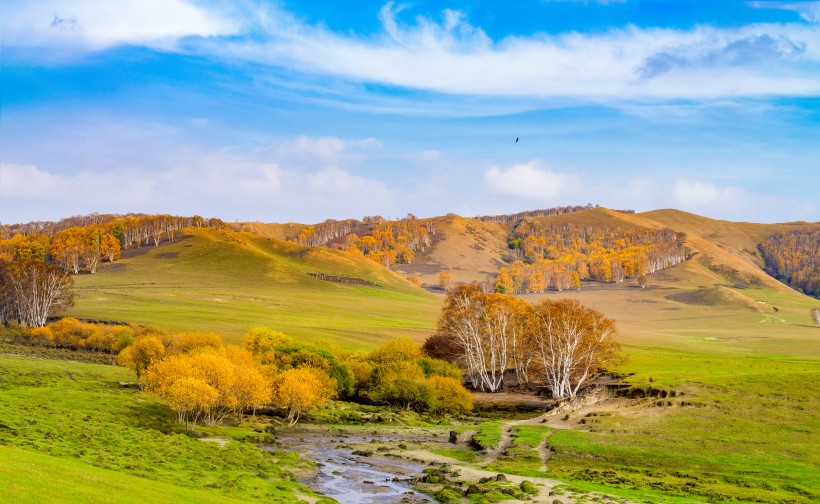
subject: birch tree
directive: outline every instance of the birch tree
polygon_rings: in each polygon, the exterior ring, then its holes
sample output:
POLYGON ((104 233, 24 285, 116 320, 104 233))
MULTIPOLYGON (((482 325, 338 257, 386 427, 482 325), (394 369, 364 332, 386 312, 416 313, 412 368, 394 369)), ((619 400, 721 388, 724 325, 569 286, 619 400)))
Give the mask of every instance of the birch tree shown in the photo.
POLYGON ((510 341, 517 341, 518 328, 517 300, 511 296, 497 294, 486 295, 478 284, 455 286, 448 292, 439 325, 439 331, 453 340, 460 350, 460 361, 473 385, 483 391, 495 392, 502 388, 504 373, 513 355, 510 346, 510 341))
POLYGON ((34 260, 20 259, 11 262, 0 261, 0 321, 5 323, 15 321, 24 326, 43 327, 46 323, 49 315, 68 308, 73 305, 73 280, 57 267, 34 260))
POLYGON ((556 301, 545 300, 535 306, 530 320, 531 325, 528 331, 528 343, 535 355, 535 363, 541 378, 550 389, 554 398, 575 397, 582 386, 591 375, 607 363, 613 361, 616 357, 619 347, 614 338, 616 331, 614 321, 605 317, 601 313, 582 305, 577 300, 564 299, 556 301))

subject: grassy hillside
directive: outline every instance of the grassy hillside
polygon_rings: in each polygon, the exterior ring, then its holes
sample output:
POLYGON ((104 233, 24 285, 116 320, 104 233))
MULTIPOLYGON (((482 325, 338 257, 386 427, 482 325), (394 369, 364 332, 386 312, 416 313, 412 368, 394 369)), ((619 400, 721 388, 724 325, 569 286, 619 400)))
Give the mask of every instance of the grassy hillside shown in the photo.
POLYGON ((124 369, 111 366, 0 355, 0 429, 0 499, 4 502, 192 502, 234 503, 241 502, 298 502, 303 496, 306 501, 315 502, 316 494, 290 479, 289 471, 299 470, 298 461, 290 455, 263 451, 251 443, 236 439, 251 433, 251 429, 211 428, 210 434, 225 437, 225 446, 188 437, 168 409, 146 395, 119 383, 132 381, 133 375, 124 369))
POLYGON ((397 275, 360 256, 323 248, 309 248, 248 233, 191 228, 190 237, 171 244, 149 249, 143 254, 102 266, 97 274, 76 276, 78 300, 70 315, 82 318, 123 321, 155 325, 171 330, 203 330, 219 332, 229 341, 236 341, 249 327, 268 326, 307 340, 329 337, 342 346, 370 348, 391 337, 404 334, 421 340, 433 331, 440 300, 397 275), (305 272, 321 272, 359 278, 379 286, 329 282, 308 276, 305 272))

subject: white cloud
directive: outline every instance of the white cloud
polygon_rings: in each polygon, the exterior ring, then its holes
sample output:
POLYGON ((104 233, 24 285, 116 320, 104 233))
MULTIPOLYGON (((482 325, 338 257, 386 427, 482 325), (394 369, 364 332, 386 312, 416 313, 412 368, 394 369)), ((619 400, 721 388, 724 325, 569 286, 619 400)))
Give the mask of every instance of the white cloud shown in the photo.
POLYGON ((675 207, 707 215, 719 215, 729 218, 742 218, 751 212, 755 198, 759 204, 762 199, 753 197, 740 187, 732 186, 720 186, 710 181, 696 181, 684 179, 678 179, 672 187, 670 192, 671 199, 675 207))
POLYGON ((52 220, 77 214, 142 212, 155 213, 198 214, 232 220, 252 219, 285 220, 308 219, 312 221, 379 213, 390 215, 396 198, 384 182, 357 175, 345 168, 325 162, 329 158, 345 160, 340 154, 347 149, 368 149, 381 143, 372 139, 348 141, 335 138, 301 138, 284 140, 279 146, 305 147, 296 153, 308 154, 308 162, 294 162, 293 150, 283 149, 288 156, 277 157, 278 148, 257 149, 240 146, 211 150, 191 146, 173 147, 165 151, 163 146, 153 145, 150 159, 131 159, 132 168, 125 170, 116 159, 112 160, 116 167, 91 171, 62 172, 29 164, 0 164, 0 222, 25 222, 33 220, 52 220))
POLYGON ((234 34, 239 28, 239 23, 215 11, 205 9, 185 0, 126 0, 108 1, 86 0, 6 0, 0 10, 3 18, 5 45, 12 46, 55 47, 64 50, 73 46, 90 50, 97 50, 123 44, 131 44, 172 50, 179 39, 191 36, 207 37, 234 34))
POLYGON ((315 138, 304 136, 300 136, 280 143, 275 148, 276 157, 280 159, 298 162, 315 162, 327 164, 338 163, 344 153, 382 147, 382 142, 373 138, 369 138, 362 140, 343 140, 336 137, 323 137, 315 138))
POLYGON ((546 202, 552 202, 571 194, 576 194, 582 186, 582 181, 580 177, 574 174, 565 172, 556 172, 543 167, 539 161, 532 161, 528 163, 515 165, 505 170, 497 167, 492 167, 485 171, 484 178, 485 188, 492 192, 505 195, 520 197, 546 202))
POLYGON ((379 12, 384 32, 367 38, 335 33, 323 27, 308 26, 277 10, 257 20, 259 36, 256 40, 205 41, 197 48, 227 58, 236 58, 359 82, 371 82, 454 94, 540 97, 677 98, 711 98, 723 96, 790 95, 811 95, 820 92, 820 80, 809 62, 820 62, 820 34, 815 28, 798 25, 757 24, 734 28, 713 28, 705 26, 684 30, 629 27, 591 34, 571 33, 556 35, 511 36, 497 41, 490 39, 480 27, 473 26, 462 13, 445 10, 441 22, 419 16, 413 25, 400 21, 401 10, 389 3, 379 12))
POLYGON ((0 163, 0 195, 5 203, 9 203, 13 206, 20 202, 38 204, 42 202, 64 202, 73 204, 85 202, 90 194, 102 205, 117 204, 129 204, 144 201, 144 195, 152 192, 155 186, 151 178, 146 178, 144 174, 129 170, 121 170, 106 172, 94 172, 86 170, 71 174, 63 174, 47 171, 33 165, 0 163), (111 188, 128 187, 127 191, 118 191, 111 188))
POLYGON ((430 161, 438 159, 443 155, 439 150, 425 150, 418 153, 417 156, 421 161, 430 161))

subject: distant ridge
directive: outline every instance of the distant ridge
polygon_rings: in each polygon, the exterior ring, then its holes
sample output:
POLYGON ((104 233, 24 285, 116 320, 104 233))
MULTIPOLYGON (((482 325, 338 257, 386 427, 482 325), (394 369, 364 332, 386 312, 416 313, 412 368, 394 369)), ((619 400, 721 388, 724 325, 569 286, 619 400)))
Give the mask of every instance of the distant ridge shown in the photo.
MULTIPOLYGON (((502 223, 515 223, 527 217, 546 217, 572 213, 585 210, 590 210, 594 208, 599 208, 599 205, 588 204, 577 206, 559 206, 546 209, 533 210, 510 214, 493 215, 472 217, 473 219, 487 222, 502 223)), ((621 213, 634 214, 635 210, 613 210, 621 213)))

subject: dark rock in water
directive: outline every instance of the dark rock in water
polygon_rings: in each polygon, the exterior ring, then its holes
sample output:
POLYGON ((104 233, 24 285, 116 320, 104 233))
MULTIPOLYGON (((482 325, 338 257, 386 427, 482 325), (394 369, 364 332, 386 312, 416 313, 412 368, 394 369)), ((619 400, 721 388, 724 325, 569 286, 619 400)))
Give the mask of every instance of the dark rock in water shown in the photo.
POLYGON ((500 473, 495 477, 495 481, 500 482, 506 482, 507 480, 506 476, 504 474, 500 474, 500 473))
POLYGON ((449 436, 449 443, 456 444, 458 441, 458 433, 455 431, 450 431, 449 436))

